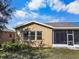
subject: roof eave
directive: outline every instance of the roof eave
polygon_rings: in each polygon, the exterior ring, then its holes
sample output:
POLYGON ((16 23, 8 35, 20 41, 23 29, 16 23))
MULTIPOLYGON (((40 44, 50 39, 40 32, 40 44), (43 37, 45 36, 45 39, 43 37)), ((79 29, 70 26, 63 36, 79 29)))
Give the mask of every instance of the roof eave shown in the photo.
POLYGON ((14 29, 16 29, 22 26, 23 26, 27 25, 31 23, 36 23, 47 27, 52 28, 54 27, 40 22, 34 21, 30 21, 32 22, 28 22, 25 24, 20 25, 15 27, 14 29))
POLYGON ((79 27, 54 27, 54 29, 79 29, 79 27))

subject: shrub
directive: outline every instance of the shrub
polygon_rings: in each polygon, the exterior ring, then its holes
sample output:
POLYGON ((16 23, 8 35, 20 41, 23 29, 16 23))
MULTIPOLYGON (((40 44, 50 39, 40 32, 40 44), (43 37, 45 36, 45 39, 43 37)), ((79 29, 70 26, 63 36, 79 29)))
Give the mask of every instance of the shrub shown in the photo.
POLYGON ((27 45, 23 43, 14 43, 10 42, 6 42, 1 45, 3 49, 3 50, 8 51, 16 51, 24 49, 28 46, 27 45))

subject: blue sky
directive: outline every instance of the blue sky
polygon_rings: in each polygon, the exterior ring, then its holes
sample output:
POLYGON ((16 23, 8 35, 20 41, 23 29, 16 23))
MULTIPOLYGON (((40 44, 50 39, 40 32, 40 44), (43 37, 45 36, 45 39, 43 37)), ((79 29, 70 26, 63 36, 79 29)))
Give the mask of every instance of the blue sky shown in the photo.
POLYGON ((9 23, 8 27, 12 28, 16 26, 17 25, 31 21, 34 21, 32 20, 37 21, 44 23, 51 22, 79 22, 79 0, 13 0, 11 4, 11 6, 15 8, 15 11, 13 13, 12 18, 9 22, 9 23))

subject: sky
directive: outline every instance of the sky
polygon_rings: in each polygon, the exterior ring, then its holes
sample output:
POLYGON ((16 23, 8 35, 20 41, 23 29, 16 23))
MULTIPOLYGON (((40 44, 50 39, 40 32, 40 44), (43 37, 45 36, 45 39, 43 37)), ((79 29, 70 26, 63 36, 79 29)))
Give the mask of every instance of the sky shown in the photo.
POLYGON ((24 23, 31 21, 36 21, 44 23, 53 22, 77 22, 78 24, 79 20, 79 0, 13 0, 11 3, 11 7, 14 7, 15 11, 13 11, 12 19, 10 21, 9 19, 9 24, 7 25, 9 28, 13 28, 16 27, 16 26, 21 24, 24 23))

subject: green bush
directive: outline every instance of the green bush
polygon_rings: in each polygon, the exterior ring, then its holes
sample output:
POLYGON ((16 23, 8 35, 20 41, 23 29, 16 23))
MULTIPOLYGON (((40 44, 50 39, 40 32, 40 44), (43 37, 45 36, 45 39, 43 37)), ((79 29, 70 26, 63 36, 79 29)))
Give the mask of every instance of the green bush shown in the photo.
POLYGON ((3 49, 3 50, 8 51, 16 51, 21 50, 27 48, 27 45, 23 43, 17 43, 8 42, 4 43, 1 45, 3 49))

